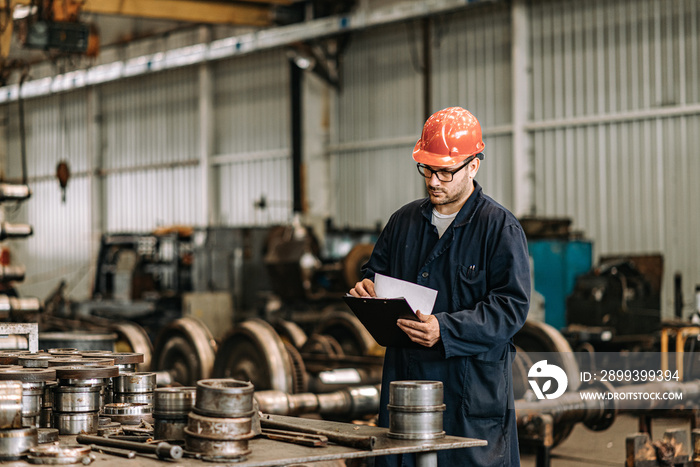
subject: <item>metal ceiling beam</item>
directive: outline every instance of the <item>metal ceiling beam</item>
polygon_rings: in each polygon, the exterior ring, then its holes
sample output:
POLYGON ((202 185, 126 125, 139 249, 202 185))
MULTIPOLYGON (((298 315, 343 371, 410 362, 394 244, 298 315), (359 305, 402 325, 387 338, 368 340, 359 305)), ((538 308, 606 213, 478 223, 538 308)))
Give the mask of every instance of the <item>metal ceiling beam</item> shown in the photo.
POLYGON ((116 15, 158 19, 164 19, 197 23, 242 25, 255 26, 268 26, 272 24, 272 16, 270 8, 266 6, 243 5, 239 3, 207 1, 173 0, 85 0, 81 8, 82 12, 105 15, 116 15))
MULTIPOLYGON (((474 4, 495 3, 503 0, 433 0, 429 3, 404 2, 368 11, 362 9, 350 14, 327 17, 287 26, 264 29, 259 31, 221 39, 204 44, 199 44, 96 66, 86 70, 77 70, 52 77, 43 78, 27 82, 22 87, 22 97, 30 98, 62 92, 160 71, 198 64, 203 62, 223 59, 309 40, 357 31, 386 24, 409 20, 466 8, 474 4)), ((17 100, 20 90, 18 85, 10 85, 0 88, 0 104, 17 100)))

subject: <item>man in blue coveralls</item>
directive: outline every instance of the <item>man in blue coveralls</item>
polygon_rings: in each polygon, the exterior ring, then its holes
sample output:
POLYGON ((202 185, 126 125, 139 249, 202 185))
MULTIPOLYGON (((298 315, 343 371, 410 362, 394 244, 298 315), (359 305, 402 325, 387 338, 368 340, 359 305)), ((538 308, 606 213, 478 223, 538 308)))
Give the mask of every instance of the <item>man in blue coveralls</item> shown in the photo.
MULTIPOLYGON (((408 203, 393 214, 379 237, 369 261, 364 267, 364 278, 349 291, 354 296, 375 296, 373 279, 376 272, 439 290, 432 314, 416 313, 421 321, 398 320, 397 324, 419 348, 387 348, 384 362, 379 421, 379 426, 388 427, 389 382, 402 380, 443 381, 445 409, 443 421, 444 431, 450 435, 488 440, 488 446, 437 452, 440 466, 516 466, 520 465, 512 384, 512 363, 515 351, 511 338, 524 324, 529 308, 530 279, 527 243, 522 227, 512 213, 483 193, 481 186, 474 180, 483 159, 484 146, 480 124, 472 114, 463 108, 452 107, 437 112, 428 119, 413 152, 419 174, 425 178, 428 197, 408 203)), ((400 456, 385 456, 376 458, 376 465, 411 466, 416 462, 413 453, 400 456)))

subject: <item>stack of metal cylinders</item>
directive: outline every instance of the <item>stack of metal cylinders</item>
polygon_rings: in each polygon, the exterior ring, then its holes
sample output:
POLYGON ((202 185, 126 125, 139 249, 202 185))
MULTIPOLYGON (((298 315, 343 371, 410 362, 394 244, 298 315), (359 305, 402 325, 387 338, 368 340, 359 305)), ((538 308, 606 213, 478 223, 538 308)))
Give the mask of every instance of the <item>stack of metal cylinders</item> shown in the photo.
POLYGON ((11 380, 0 381, 0 461, 17 460, 31 448, 37 445, 38 441, 38 433, 36 427, 22 427, 22 410, 23 388, 22 382, 11 380))
MULTIPOLYGON (((120 375, 136 372, 137 365, 144 362, 144 356, 142 353, 116 352, 101 350, 86 350, 79 353, 84 358, 106 358, 113 359, 115 364, 119 370, 120 375)), ((103 403, 121 402, 113 399, 115 390, 113 379, 109 379, 103 403)))
POLYGON ((78 359, 67 366, 56 366, 55 368, 58 384, 54 390, 54 400, 53 427, 58 429, 61 435, 85 433, 94 434, 98 432, 100 410, 103 408, 104 390, 109 379, 118 375, 118 370, 116 366, 91 363, 87 362, 82 365, 76 364, 78 359))
POLYGON ((47 382, 55 380, 55 371, 47 368, 24 368, 17 366, 13 366, 0 369, 0 381, 20 381, 23 393, 22 395, 21 426, 26 427, 32 427, 36 428, 40 426, 40 420, 43 407, 44 393, 47 382))
POLYGON ((230 379, 208 379, 198 381, 196 387, 196 397, 194 409, 188 416, 188 424, 184 430, 187 450, 201 453, 203 460, 216 461, 241 461, 251 452, 248 446, 248 440, 254 436, 253 416, 255 412, 253 395, 254 389, 252 383, 230 379))
POLYGON ((151 424, 153 423, 152 406, 151 404, 139 403, 110 403, 104 405, 103 412, 103 416, 110 418, 112 422, 117 422, 123 425, 139 425, 143 422, 151 424))
POLYGON ((152 372, 125 372, 112 379, 113 385, 113 402, 122 403, 141 403, 153 405, 153 397, 156 386, 156 374, 152 372))
POLYGON ((188 415, 194 409, 196 397, 196 387, 192 386, 184 387, 156 388, 154 394, 154 409, 153 413, 154 421, 154 438, 164 440, 185 440, 184 430, 188 423, 188 415))
POLYGON ((417 380, 413 381, 395 381, 390 383, 389 402, 388 406, 389 416, 389 431, 386 435, 391 438, 409 440, 426 440, 442 438, 446 435, 443 429, 443 413, 446 407, 443 401, 443 383, 439 381, 430 381, 417 380))

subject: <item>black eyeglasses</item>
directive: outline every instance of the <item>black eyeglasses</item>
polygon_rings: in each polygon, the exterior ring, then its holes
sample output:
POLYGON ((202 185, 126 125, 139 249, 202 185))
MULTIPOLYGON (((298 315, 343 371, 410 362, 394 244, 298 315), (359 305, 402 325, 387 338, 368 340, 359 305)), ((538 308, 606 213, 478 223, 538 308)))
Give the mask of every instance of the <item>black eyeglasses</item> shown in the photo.
POLYGON ((434 170, 425 164, 419 163, 417 165, 418 172, 427 179, 431 178, 434 173, 436 175, 438 180, 442 182, 452 182, 454 175, 468 165, 478 155, 474 155, 466 159, 465 163, 456 169, 452 170, 434 170))

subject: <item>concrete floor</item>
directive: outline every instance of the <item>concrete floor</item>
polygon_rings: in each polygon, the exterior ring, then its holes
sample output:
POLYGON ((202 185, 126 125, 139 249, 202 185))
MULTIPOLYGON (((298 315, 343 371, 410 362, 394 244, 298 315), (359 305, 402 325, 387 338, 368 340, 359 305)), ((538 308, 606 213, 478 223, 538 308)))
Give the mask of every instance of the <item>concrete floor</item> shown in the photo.
MULTIPOLYGON (((581 424, 577 424, 570 436, 552 451, 551 467, 573 467, 614 466, 621 467, 625 465, 625 441, 627 436, 638 431, 638 425, 637 418, 627 415, 620 415, 609 429, 599 432, 592 432, 581 424)), ((682 419, 655 419, 652 423, 652 441, 661 440, 666 429, 677 428, 683 428, 687 430, 690 437, 690 423, 682 419)), ((536 463, 535 455, 521 454, 521 467, 534 467, 536 463)))

